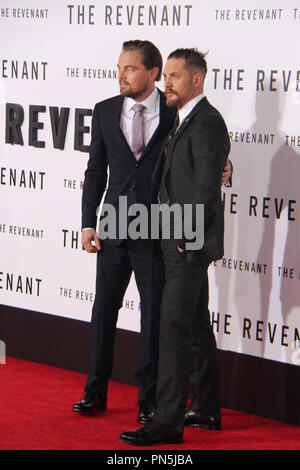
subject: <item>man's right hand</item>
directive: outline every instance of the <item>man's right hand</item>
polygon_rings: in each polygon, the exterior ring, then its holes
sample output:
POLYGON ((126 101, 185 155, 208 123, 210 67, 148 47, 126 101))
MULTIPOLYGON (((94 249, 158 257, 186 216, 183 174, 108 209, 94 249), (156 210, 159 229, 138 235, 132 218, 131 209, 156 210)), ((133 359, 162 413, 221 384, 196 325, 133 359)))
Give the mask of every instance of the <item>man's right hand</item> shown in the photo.
POLYGON ((100 251, 101 249, 101 245, 97 233, 95 229, 87 229, 82 231, 82 245, 85 250, 89 253, 96 253, 100 251), (93 242, 95 243, 93 245, 92 241, 93 242))

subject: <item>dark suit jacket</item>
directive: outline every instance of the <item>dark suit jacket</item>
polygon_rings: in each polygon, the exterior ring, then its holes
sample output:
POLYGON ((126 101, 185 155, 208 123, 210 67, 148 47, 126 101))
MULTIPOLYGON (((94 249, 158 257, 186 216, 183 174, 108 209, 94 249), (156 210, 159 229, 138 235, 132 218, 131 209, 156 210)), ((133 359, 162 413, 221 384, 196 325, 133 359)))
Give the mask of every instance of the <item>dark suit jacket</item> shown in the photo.
POLYGON ((82 228, 96 228, 96 212, 106 188, 108 168, 109 168, 109 181, 106 195, 104 201, 115 206, 118 216, 118 208, 119 196, 128 196, 128 207, 132 204, 137 202, 146 205, 149 209, 151 202, 151 178, 160 153, 161 146, 172 125, 176 112, 176 108, 168 108, 165 103, 165 96, 159 89, 160 97, 160 117, 158 126, 140 158, 137 162, 120 128, 120 119, 124 98, 120 95, 97 103, 93 112, 90 154, 84 181, 82 200, 82 228))
POLYGON ((230 143, 226 126, 221 115, 204 97, 193 109, 183 122, 169 143, 167 149, 167 157, 162 151, 153 176, 152 183, 152 201, 157 203, 157 194, 160 186, 162 175, 164 175, 169 197, 170 205, 174 203, 185 204, 192 204, 194 209, 196 204, 204 204, 204 243, 203 248, 197 251, 186 251, 186 257, 188 262, 198 262, 207 265, 214 260, 220 259, 223 255, 224 215, 224 210, 221 198, 221 184, 222 174, 230 149, 230 143))

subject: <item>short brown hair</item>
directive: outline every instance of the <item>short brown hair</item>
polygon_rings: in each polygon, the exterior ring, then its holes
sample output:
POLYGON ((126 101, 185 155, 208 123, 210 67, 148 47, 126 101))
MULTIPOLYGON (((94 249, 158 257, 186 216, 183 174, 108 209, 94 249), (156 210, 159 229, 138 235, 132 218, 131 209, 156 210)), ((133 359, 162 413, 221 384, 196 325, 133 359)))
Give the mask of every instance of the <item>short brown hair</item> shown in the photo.
POLYGON ((155 80, 158 81, 161 79, 162 67, 162 57, 160 52, 154 44, 149 41, 145 40, 131 40, 123 43, 123 51, 130 51, 139 50, 141 54, 142 58, 142 62, 146 69, 150 70, 155 67, 158 67, 159 71, 157 76, 155 80))
POLYGON ((185 61, 185 65, 187 69, 197 69, 205 78, 207 71, 207 64, 205 58, 208 53, 203 53, 197 50, 197 48, 179 48, 169 54, 168 59, 182 59, 185 61))

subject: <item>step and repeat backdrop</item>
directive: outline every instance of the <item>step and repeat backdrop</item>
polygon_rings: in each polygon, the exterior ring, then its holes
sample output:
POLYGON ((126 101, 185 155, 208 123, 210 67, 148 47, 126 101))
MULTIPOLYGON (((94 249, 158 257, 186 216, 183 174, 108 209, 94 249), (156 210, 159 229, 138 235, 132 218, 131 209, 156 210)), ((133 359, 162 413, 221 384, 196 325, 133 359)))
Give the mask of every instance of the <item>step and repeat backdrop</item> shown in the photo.
MULTIPOLYGON (((232 147, 230 158, 234 166, 233 187, 223 191, 226 217, 225 256, 209 268, 211 318, 219 348, 291 364, 300 364, 300 251, 299 244, 300 222, 299 182, 300 174, 300 69, 298 48, 300 24, 300 3, 292 0, 257 1, 243 0, 180 0, 164 2, 160 0, 80 0, 0 0, 0 298, 2 304, 89 322, 94 298, 96 257, 81 249, 81 196, 84 173, 88 158, 92 111, 95 103, 119 93, 117 64, 123 41, 131 39, 149 39, 158 46, 164 58, 177 47, 196 47, 207 53, 208 69, 205 92, 210 101, 221 111, 228 125, 232 147)), ((133 275, 125 296, 118 323, 119 328, 138 332, 140 323, 139 298, 133 275)), ((157 85, 164 90, 162 82, 157 85)))

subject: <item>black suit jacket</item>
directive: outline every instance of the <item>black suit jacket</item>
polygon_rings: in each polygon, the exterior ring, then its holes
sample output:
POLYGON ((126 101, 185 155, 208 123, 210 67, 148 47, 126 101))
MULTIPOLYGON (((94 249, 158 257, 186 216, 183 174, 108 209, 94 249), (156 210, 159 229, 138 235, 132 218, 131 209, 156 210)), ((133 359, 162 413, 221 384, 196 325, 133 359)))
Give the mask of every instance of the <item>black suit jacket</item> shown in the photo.
POLYGON ((164 95, 159 89, 160 99, 160 115, 159 124, 140 158, 137 162, 120 128, 120 119, 124 98, 120 95, 97 103, 93 111, 90 154, 84 180, 82 200, 82 228, 96 228, 97 217, 96 212, 106 188, 108 173, 109 168, 109 181, 104 201, 115 206, 118 216, 119 196, 128 196, 128 207, 132 204, 137 202, 146 205, 149 209, 151 202, 151 178, 159 156, 162 144, 172 125, 176 112, 176 108, 167 108, 164 95))
MULTIPOLYGON (((179 203, 183 209, 183 204, 191 204, 195 210, 195 204, 204 204, 204 244, 201 250, 186 251, 187 262, 198 262, 207 265, 214 260, 220 259, 223 255, 224 215, 224 210, 221 195, 221 186, 222 174, 230 149, 230 142, 226 125, 220 113, 204 97, 193 109, 183 122, 172 139, 168 142, 167 157, 162 150, 152 180, 152 201, 157 203, 157 196, 163 174, 165 179, 170 204, 179 203)), ((184 242, 181 246, 186 247, 184 242)))

